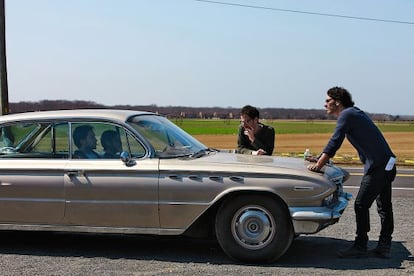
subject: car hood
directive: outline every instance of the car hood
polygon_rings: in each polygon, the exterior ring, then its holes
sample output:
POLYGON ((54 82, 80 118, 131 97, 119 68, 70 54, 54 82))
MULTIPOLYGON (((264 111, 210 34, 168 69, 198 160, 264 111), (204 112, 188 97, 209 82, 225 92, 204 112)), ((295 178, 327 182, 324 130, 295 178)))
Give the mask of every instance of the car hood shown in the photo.
POLYGON ((207 162, 213 164, 220 164, 220 166, 226 165, 233 166, 238 166, 255 169, 260 168, 264 170, 270 169, 272 172, 276 168, 292 169, 303 170, 306 162, 303 159, 290 157, 266 156, 260 156, 240 154, 225 153, 217 152, 201 158, 194 160, 196 164, 197 163, 203 163, 207 162))
MULTIPOLYGON (((309 171, 307 168, 308 162, 300 158, 271 156, 257 156, 218 152, 209 152, 208 154, 198 158, 183 158, 159 159, 160 180, 160 184, 171 181, 171 179, 177 179, 181 185, 192 183, 194 184, 195 180, 200 181, 196 186, 201 189, 200 183, 209 183, 208 188, 202 193, 212 193, 216 187, 222 193, 221 189, 231 189, 237 186, 241 189, 266 190, 276 193, 291 206, 302 206, 307 205, 320 206, 322 199, 333 193, 337 189, 337 185, 332 181, 332 177, 327 174, 309 171), (204 182, 200 180, 205 178, 210 180, 204 182)), ((190 186, 185 186, 188 190, 190 186)))
POLYGON ((306 167, 309 163, 300 158, 272 156, 258 156, 219 152, 212 152, 199 158, 165 159, 160 160, 160 170, 182 170, 218 172, 222 172, 246 174, 286 174, 321 179, 323 178, 323 174, 309 171, 306 167))

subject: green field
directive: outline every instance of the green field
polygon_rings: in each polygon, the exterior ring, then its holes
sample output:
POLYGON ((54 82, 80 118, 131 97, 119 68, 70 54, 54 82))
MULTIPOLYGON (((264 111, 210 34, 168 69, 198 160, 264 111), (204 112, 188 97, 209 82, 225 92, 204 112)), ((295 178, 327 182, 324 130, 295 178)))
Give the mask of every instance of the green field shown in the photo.
MULTIPOLYGON (((172 119, 173 122, 192 135, 215 134, 237 134, 239 125, 239 120, 227 120, 211 119, 207 120, 197 119, 172 119)), ((301 121, 291 120, 293 121, 285 120, 267 120, 262 123, 273 126, 276 130, 276 134, 299 134, 310 133, 308 134, 317 133, 331 133, 335 127, 335 121, 301 121)), ((414 132, 414 122, 375 122, 382 132, 414 132)))

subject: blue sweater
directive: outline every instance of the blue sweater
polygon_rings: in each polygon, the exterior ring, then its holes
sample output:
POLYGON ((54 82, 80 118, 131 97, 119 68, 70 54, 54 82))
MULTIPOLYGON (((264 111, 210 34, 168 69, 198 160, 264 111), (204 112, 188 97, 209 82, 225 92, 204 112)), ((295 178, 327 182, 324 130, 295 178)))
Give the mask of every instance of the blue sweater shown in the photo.
POLYGON ((343 110, 338 116, 335 131, 323 151, 331 157, 333 157, 342 144, 345 136, 356 149, 359 155, 360 160, 365 166, 365 171, 371 168, 384 168, 390 158, 395 156, 389 146, 381 132, 369 117, 357 107, 350 107, 343 110))

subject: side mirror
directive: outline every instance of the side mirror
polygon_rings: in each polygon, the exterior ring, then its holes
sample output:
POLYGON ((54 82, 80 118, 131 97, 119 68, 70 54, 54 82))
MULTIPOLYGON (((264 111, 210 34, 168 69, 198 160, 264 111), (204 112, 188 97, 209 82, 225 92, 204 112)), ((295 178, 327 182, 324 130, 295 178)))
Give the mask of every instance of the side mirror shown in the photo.
POLYGON ((131 158, 128 152, 124 151, 122 153, 121 151, 120 157, 122 161, 123 162, 124 162, 127 167, 130 167, 136 165, 136 161, 132 159, 131 158))

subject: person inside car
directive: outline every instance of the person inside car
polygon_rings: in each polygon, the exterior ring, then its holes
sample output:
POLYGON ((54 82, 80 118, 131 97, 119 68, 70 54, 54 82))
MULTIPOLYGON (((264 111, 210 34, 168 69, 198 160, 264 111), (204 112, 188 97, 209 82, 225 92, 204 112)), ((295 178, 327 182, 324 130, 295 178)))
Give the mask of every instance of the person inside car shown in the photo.
POLYGON ((107 130, 102 133, 101 138, 101 144, 104 149, 105 153, 104 152, 103 158, 110 159, 118 159, 120 156, 120 152, 122 151, 122 147, 121 140, 119 135, 120 134, 113 130, 107 130))
POLYGON ((88 125, 82 125, 75 128, 73 134, 73 138, 75 145, 79 148, 74 153, 74 158, 83 159, 96 159, 100 158, 99 154, 94 151, 96 148, 97 143, 97 139, 95 138, 95 134, 92 126, 88 125))

